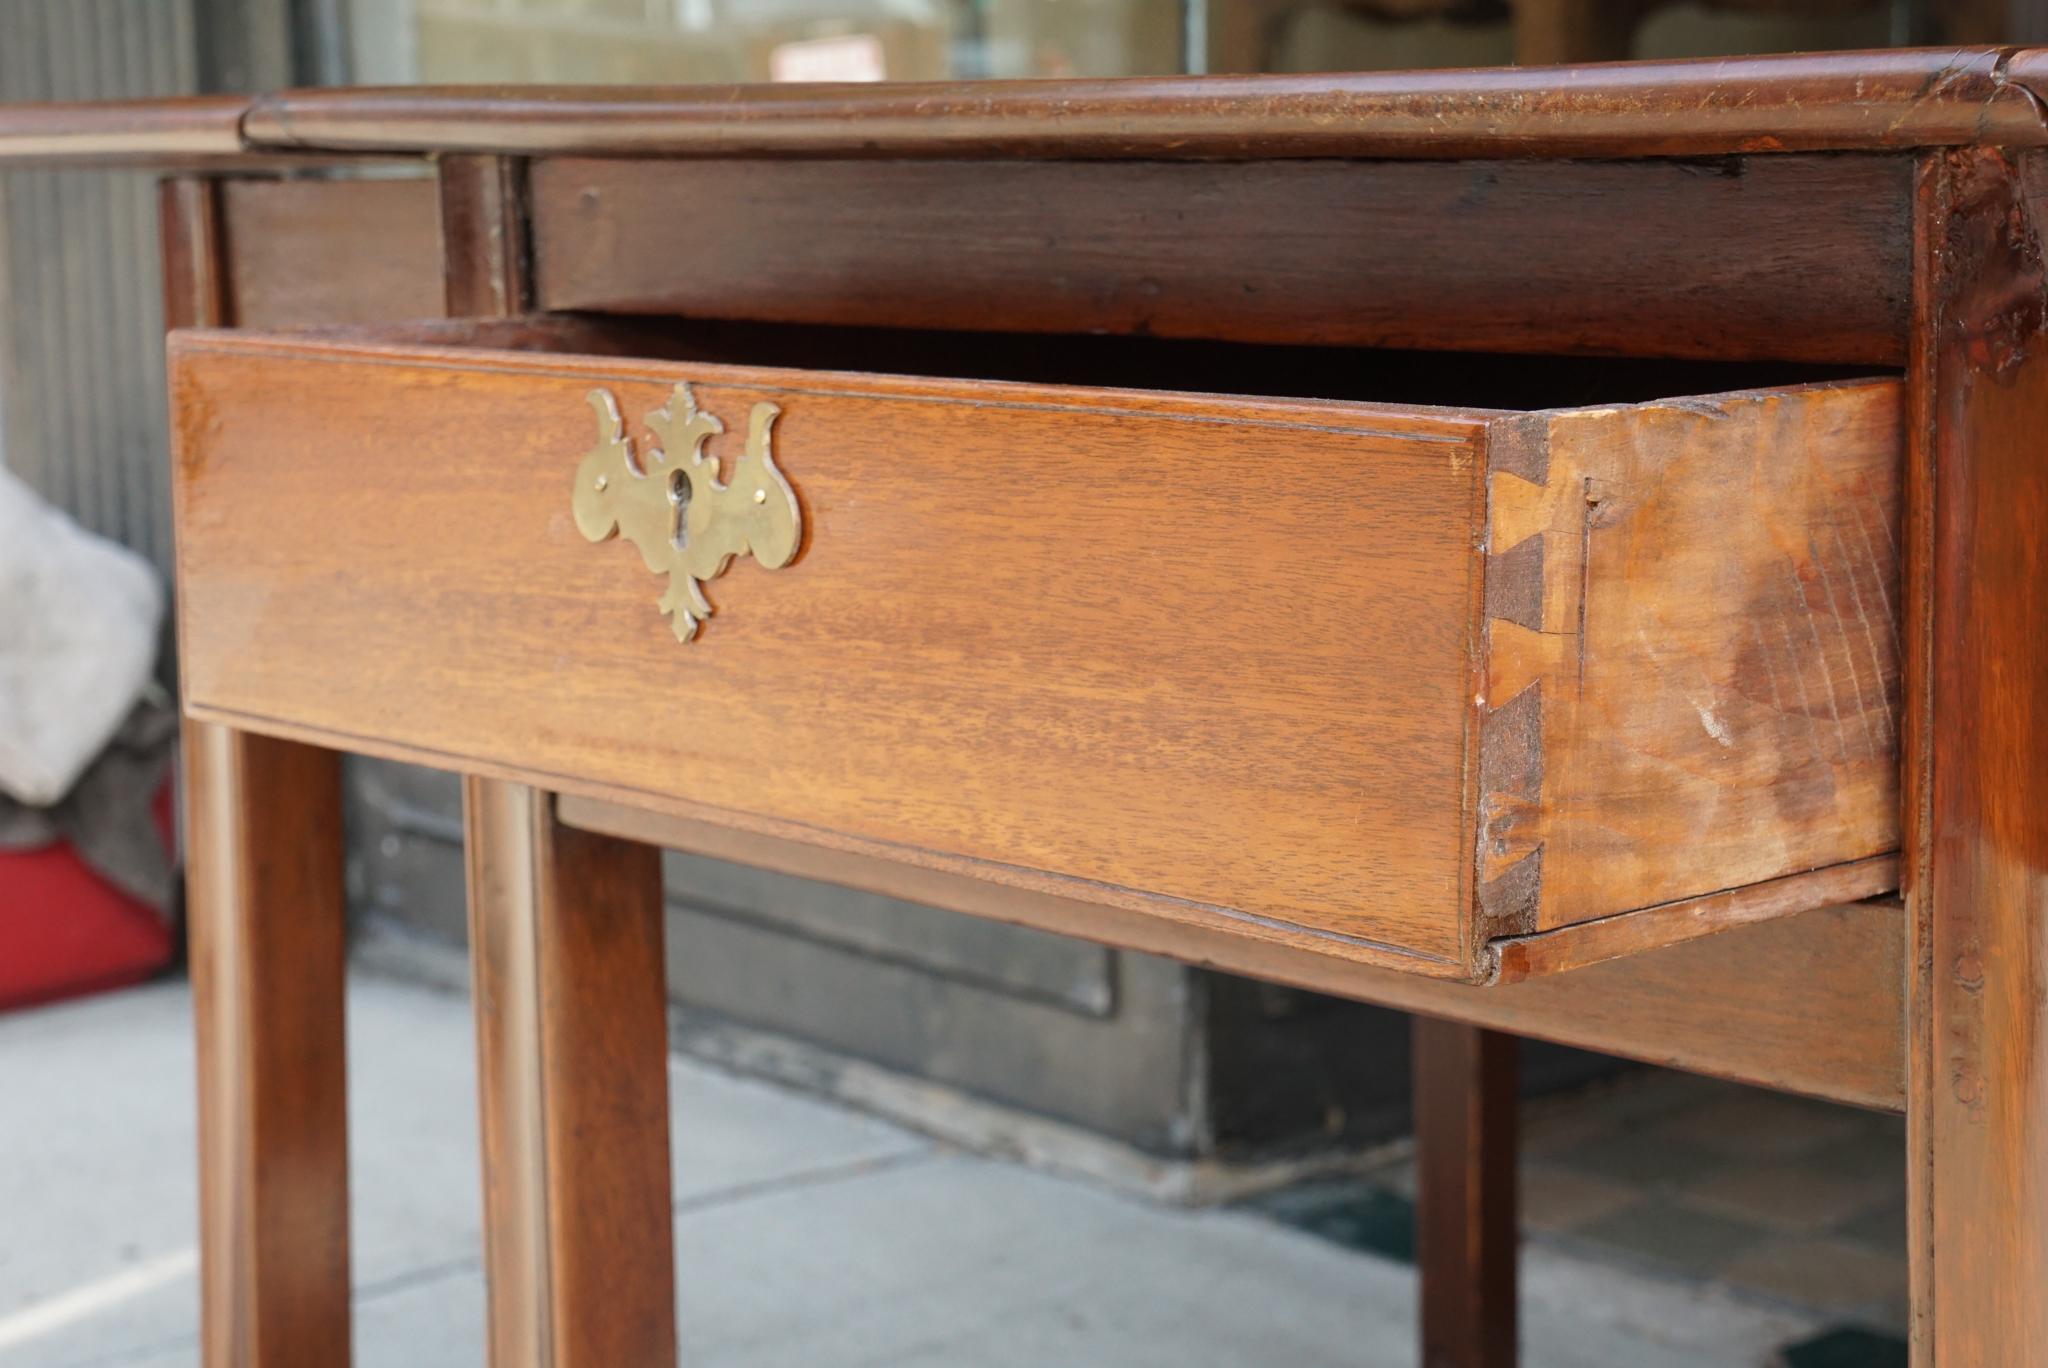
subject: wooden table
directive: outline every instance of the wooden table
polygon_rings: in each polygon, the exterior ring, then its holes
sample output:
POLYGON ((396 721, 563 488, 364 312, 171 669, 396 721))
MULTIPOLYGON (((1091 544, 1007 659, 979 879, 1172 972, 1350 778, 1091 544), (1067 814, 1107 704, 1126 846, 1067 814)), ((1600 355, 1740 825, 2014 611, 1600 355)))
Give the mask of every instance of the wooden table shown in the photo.
POLYGON ((465 773, 494 1363, 637 1365, 675 1356, 658 846, 679 847, 1416 1011, 1426 1362, 1497 1365, 1514 1358, 1512 1038, 1526 1034, 1908 1115, 1915 1363, 2016 1365, 2048 1353, 2048 567, 2048 293, 2041 242, 2048 169, 2048 53, 1964 49, 1572 69, 931 87, 364 91, 0 113, 0 160, 162 165, 202 1109, 205 1357, 211 1365, 344 1363, 349 1342, 338 751, 374 753, 465 773), (365 162, 424 165, 415 179, 332 175, 365 162))

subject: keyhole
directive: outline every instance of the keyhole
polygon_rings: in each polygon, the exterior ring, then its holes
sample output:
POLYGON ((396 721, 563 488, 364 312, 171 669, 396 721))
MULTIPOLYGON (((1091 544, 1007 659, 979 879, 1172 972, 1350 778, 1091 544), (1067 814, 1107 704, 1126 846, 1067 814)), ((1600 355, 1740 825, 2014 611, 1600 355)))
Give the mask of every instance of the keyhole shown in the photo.
POLYGON ((692 495, 692 486, 685 472, 679 469, 671 472, 668 483, 668 497, 673 507, 672 520, 672 539, 679 549, 687 543, 687 513, 692 495))

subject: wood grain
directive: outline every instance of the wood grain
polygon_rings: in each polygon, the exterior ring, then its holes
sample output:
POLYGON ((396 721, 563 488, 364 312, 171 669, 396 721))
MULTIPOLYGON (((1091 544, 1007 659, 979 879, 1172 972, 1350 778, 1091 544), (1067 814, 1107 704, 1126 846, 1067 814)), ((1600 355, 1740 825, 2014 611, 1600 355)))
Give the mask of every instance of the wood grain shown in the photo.
POLYGON ((277 150, 408 152, 429 149, 525 155, 935 157, 988 156, 1144 159, 1639 157, 1975 144, 2039 145, 2048 140, 2034 88, 2011 78, 2030 54, 1992 48, 1954 48, 1616 64, 1592 67, 1042 82, 669 87, 422 88, 291 92, 257 99, 242 123, 250 145, 277 150))
POLYGON ((339 760, 333 752, 198 722, 186 727, 185 766, 189 927, 199 1078, 201 1353, 208 1368, 252 1368, 273 1363, 346 1368, 351 1344, 344 1013, 345 913, 339 760))
POLYGON ((550 1364, 554 1343, 543 1056, 536 868, 536 808, 546 801, 523 785, 466 777, 463 783, 463 831, 472 1007, 475 1025, 483 1208, 483 1253, 487 1302, 486 1347, 491 1368, 550 1364))
POLYGON ((245 152, 240 123, 251 101, 246 96, 214 95, 133 100, 0 104, 0 164, 77 165, 117 165, 186 164, 236 156, 245 152))
POLYGON ((2048 222, 2048 161, 1987 151, 1932 157, 1926 166, 1915 408, 1911 609, 1908 894, 1912 914, 1914 1050, 1909 1130, 1915 1362, 1964 1368, 2034 1361, 2048 1333, 2048 1030, 2048 819, 2048 567, 2041 548, 2048 521, 2048 470, 2040 440, 2048 414, 2048 295, 2043 225, 2048 222))
POLYGON ((1904 355, 1911 174, 1907 159, 1876 156, 1752 156, 1719 163, 1233 163, 738 161, 688 164, 550 157, 532 168, 536 293, 541 307, 833 324, 1088 333, 1519 352, 1742 357, 1900 364, 1904 355))
POLYGON ((667 1028, 659 852, 651 847, 558 825, 548 796, 521 785, 468 777, 465 781, 465 831, 486 1191, 490 1361, 495 1368, 674 1363, 677 1353, 668 1114, 667 1028))
POLYGON ((1541 975, 1557 974, 1769 920, 1814 907, 1869 898, 1896 890, 1900 884, 1898 856, 1887 854, 1832 865, 1573 924, 1533 934, 1499 937, 1486 946, 1496 965, 1494 980, 1509 984, 1541 975))
POLYGON ((1594 67, 1037 82, 719 87, 500 87, 303 90, 263 96, 10 106, 0 113, 0 162, 260 166, 292 154, 474 152, 527 155, 1156 158, 1636 157, 1989 144, 2035 147, 2048 140, 2037 97, 2048 84, 2048 57, 2027 49, 1952 48, 1615 64, 1594 67))
POLYGON ((179 502, 192 704, 212 717, 730 820, 772 834, 821 833, 850 847, 1123 901, 1425 972, 1484 978, 1496 965, 1484 943, 1657 908, 1634 933, 1526 950, 1517 963, 1565 965, 1720 924, 1875 892, 1877 864, 1834 870, 1896 849, 1887 564, 1843 559, 1852 532, 1880 544, 1897 499, 1898 386, 1878 381, 1497 420, 1483 413, 1085 390, 218 336, 178 342, 179 502), (744 564, 712 589, 732 604, 678 657, 631 558, 584 545, 567 522, 562 480, 591 440, 585 394, 609 385, 628 413, 648 413, 685 377, 714 414, 779 402, 776 446, 805 500, 808 544, 789 573, 744 564), (1472 557, 1483 436, 1494 466, 1485 587, 1472 557), (718 718, 716 728, 648 729, 637 701, 651 678, 682 717, 718 718), (428 675, 449 684, 397 711, 379 700, 428 675), (1478 851, 1482 917, 1470 915, 1472 870, 1445 843, 1478 851), (1764 630, 1789 642, 1782 672, 1752 647, 1764 630), (337 670, 366 632, 390 649, 337 670), (1487 709, 1476 768, 1464 759, 1477 706, 1487 709), (1226 442, 1244 477, 1217 480, 1218 442, 1226 442), (379 486, 406 490, 402 505, 359 506, 379 486), (1766 899, 1729 902, 1728 889, 1774 881, 1766 899), (1487 676, 1467 653, 1485 616, 1487 676), (492 624, 457 640, 447 621, 492 624))
POLYGON ((1418 1015, 1413 1023, 1416 1171, 1416 1262, 1419 1274, 1421 1363, 1425 1368, 1513 1368, 1518 1360, 1518 1043, 1514 1037, 1453 1021, 1418 1015))
POLYGON ((489 1286, 489 1350, 494 1368, 676 1363, 676 1290, 668 1138, 668 997, 662 976, 662 861, 654 848, 558 825, 548 796, 522 785, 467 777, 463 788, 483 1145, 489 1286))
MULTIPOLYGON (((182 727, 182 771, 188 929, 198 1069, 200 1308, 201 1355, 208 1368, 248 1368, 276 1361, 345 1368, 351 1356, 351 1330, 344 998, 346 916, 340 783, 334 753, 189 720, 182 727)), ((163 182, 159 202, 165 317, 171 326, 218 325, 227 312, 219 185, 191 177, 163 182)))
POLYGON ((981 879, 592 799, 564 796, 557 813, 565 823, 662 846, 1132 949, 1321 992, 1860 1106, 1898 1111, 1904 1099, 1904 914, 1895 900, 1816 909, 1549 977, 1487 988, 1437 981, 1113 906, 1086 903, 981 879))
POLYGON ((174 339, 188 702, 205 713, 304 727, 344 744, 581 791, 654 796, 785 832, 800 827, 1026 876, 1048 873, 1099 896, 1284 937, 1336 938, 1335 953, 1420 956, 1434 973, 1465 973, 1461 883, 1470 868, 1461 819, 1479 426, 1458 413, 400 349, 221 335, 174 339), (775 452, 803 499, 807 542, 793 567, 770 573, 746 561, 708 587, 717 611, 696 642, 679 646, 655 606, 662 589, 627 546, 586 544, 569 519, 569 479, 596 437, 586 393, 606 385, 637 419, 689 377, 703 406, 737 426, 757 399, 780 403, 775 452))
POLYGON ((528 310, 531 281, 526 202, 527 165, 517 159, 454 155, 438 159, 439 238, 442 251, 445 310, 452 317, 498 318, 522 314, 528 310))
POLYGON ((441 249, 435 181, 428 179, 234 179, 218 181, 226 265, 227 321, 238 327, 276 327, 377 322, 438 315, 441 297, 441 249))
MULTIPOLYGON (((1745 393, 1533 416, 1498 425, 1491 445, 1486 710, 1480 757, 1480 899, 1488 936, 1519 936, 1886 855, 1898 848, 1899 501, 1904 439, 1901 386, 1887 381, 1745 393)), ((1867 883, 1835 886, 1822 899, 1837 902, 1883 890, 1867 883)))
POLYGON ((159 241, 166 327, 222 327, 232 322, 225 256, 223 195, 220 181, 198 177, 167 177, 158 184, 159 241))

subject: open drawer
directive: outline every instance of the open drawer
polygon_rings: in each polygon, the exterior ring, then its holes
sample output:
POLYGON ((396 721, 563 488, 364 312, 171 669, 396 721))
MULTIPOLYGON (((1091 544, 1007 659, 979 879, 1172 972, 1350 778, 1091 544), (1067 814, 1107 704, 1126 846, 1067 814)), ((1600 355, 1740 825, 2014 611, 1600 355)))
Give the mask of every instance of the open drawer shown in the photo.
POLYGON ((1588 408, 1523 411, 1108 389, 595 355, 604 330, 545 322, 343 336, 180 332, 171 344, 182 657, 187 711, 231 725, 603 798, 1438 976, 1487 981, 1569 966, 1895 886, 1901 387, 1895 380, 1844 381, 1588 408))

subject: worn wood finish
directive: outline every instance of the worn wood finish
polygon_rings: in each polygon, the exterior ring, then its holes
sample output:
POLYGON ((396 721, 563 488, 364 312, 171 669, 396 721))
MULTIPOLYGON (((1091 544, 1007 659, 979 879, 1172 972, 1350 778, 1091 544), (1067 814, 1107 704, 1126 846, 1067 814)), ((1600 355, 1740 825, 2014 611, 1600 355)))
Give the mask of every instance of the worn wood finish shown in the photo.
POLYGON ((303 90, 263 96, 11 106, 0 112, 0 163, 258 166, 285 158, 468 152, 531 155, 1137 158, 1148 159, 1638 157, 1991 144, 2034 147, 2048 141, 2038 97, 2048 86, 2048 57, 2036 50, 1985 47, 1454 71, 934 84, 677 87, 503 87, 303 90))
POLYGON ((2048 54, 2036 48, 1946 48, 1444 71, 933 84, 674 87, 477 87, 301 90, 261 96, 10 105, 0 112, 0 163, 240 169, 305 165, 370 151, 388 158, 447 152, 531 155, 1139 158, 1235 159, 1311 157, 1634 157, 1975 145, 2038 146, 2048 139, 2037 101, 2048 84, 2048 54))
POLYGON ((378 322, 438 314, 441 250, 435 181, 425 178, 405 179, 230 179, 219 182, 229 321, 242 328, 378 322))
POLYGON ((1323 954, 1004 884, 591 798, 564 796, 557 801, 562 822, 626 838, 1123 947, 1316 991, 1874 1109, 1899 1111, 1904 1098, 1904 916, 1896 902, 1871 902, 1794 914, 1559 975, 1488 987, 1457 984, 1345 962, 1323 954))
POLYGON ((189 930, 198 1056, 202 1355, 209 1368, 256 1368, 273 1363, 342 1368, 350 1361, 350 1284, 344 1029, 345 898, 338 756, 328 751, 197 722, 187 727, 185 756, 189 930))
POLYGON ((2048 564, 2041 549, 2048 522, 2048 465, 2040 441, 2048 416, 2048 278, 2043 263, 2048 165, 2039 155, 1978 151, 1931 158, 1926 168, 1922 309, 1917 366, 1913 543, 1925 569, 1912 581, 1909 895, 1914 947, 1913 1092, 1910 1109, 1915 1362, 1960 1368, 2033 1362, 2048 1335, 2048 1031, 2048 818, 2048 564))
MULTIPOLYGON (((1934 1363, 1935 1295, 1935 1164, 1934 1128, 1941 1078, 1936 1051, 1936 1021, 1932 1002, 1934 928, 1930 902, 1934 723, 1932 676, 1937 381, 1943 349, 1931 334, 1943 312, 1938 287, 1947 285, 1939 257, 1948 250, 1955 181, 1947 158, 1917 158, 1913 290, 1914 347, 1907 379, 1909 434, 1907 479, 1904 484, 1901 743, 1902 801, 1901 895, 1906 901, 1906 1022, 1907 1236, 1909 1271, 1908 1344, 1916 1368, 1934 1363)), ((1951 375, 1957 368, 1953 357, 1946 363, 1951 375)))
POLYGON ((1953 48, 1616 64, 1601 67, 939 84, 623 87, 522 87, 296 91, 257 99, 242 123, 250 145, 275 150, 410 152, 425 149, 529 155, 578 154, 689 157, 824 156, 850 158, 1019 156, 1064 159, 1424 158, 1702 156, 1754 152, 1885 149, 1984 142, 2032 146, 2048 141, 2031 60, 2023 63, 2010 50, 1953 48))
MULTIPOLYGON (((1778 879, 1812 881, 1808 906, 1881 890, 1828 868, 1894 848, 1889 750, 1809 755, 1789 692, 1774 698, 1743 673, 1752 625, 1676 592, 1701 577, 1788 639, 1794 663, 1835 644, 1850 598, 1784 592, 1788 573, 1828 574, 1834 499, 1883 503, 1882 473, 1897 466, 1897 385, 1880 381, 1507 420, 1454 411, 933 381, 213 335, 176 342, 181 573, 211 611, 187 622, 189 704, 206 716, 684 810, 1071 892, 1436 974, 1488 978, 1497 968, 1484 943, 1778 879), (745 562, 712 590, 722 615, 680 656, 630 552, 586 546, 567 519, 567 477, 592 440, 586 393, 606 385, 629 415, 650 412, 686 377, 707 409, 736 421, 759 398, 781 403, 775 448, 806 502, 807 543, 795 570, 770 576, 745 562), (1558 485, 1530 462, 1547 441, 1550 466, 1606 481, 1599 523, 1557 536, 1582 481, 1558 485), (636 702, 651 678, 683 714, 718 718, 716 729, 649 729, 636 702), (1485 439, 1498 432, 1491 560, 1479 582, 1485 439), (1588 589, 1512 569, 1584 550, 1588 589), (1225 440, 1236 458, 1285 478, 1217 484, 1214 457, 1225 440), (1533 686, 1559 651, 1582 662, 1548 692, 1533 686), (427 675, 448 683, 394 712, 383 703, 427 675), (407 497, 345 518, 336 512, 385 486, 407 497), (1019 450, 1039 452, 1027 478, 990 482, 1019 450), (1490 617, 1489 683, 1471 654, 1480 616, 1490 617), (1473 851, 1488 882, 1479 917, 1470 914, 1473 851), (568 663, 579 706, 564 713, 557 677, 568 663), (490 621, 490 631, 458 641, 446 623, 490 621), (347 645, 374 631, 387 647, 369 658, 347 645), (1244 824, 1219 845, 1214 820, 1244 824)), ((1658 923, 1686 935, 1713 923, 1665 911, 1658 923)))
POLYGON ((794 322, 1091 333, 1525 352, 1737 357, 1901 364, 1904 354, 1910 226, 1910 161, 1888 156, 1754 156, 1718 164, 1286 163, 1207 164, 967 161, 658 163, 580 158, 545 159, 531 173, 536 286, 539 306, 794 322))
POLYGON ((667 1039, 659 852, 651 847, 559 825, 548 795, 515 783, 465 779, 465 824, 486 1190, 490 1352, 493 1368, 566 1368, 587 1364, 671 1364, 676 1356, 668 1104, 667 1039))
POLYGON ((1421 1368, 1514 1368, 1518 1347, 1517 1282, 1518 1237, 1517 1176, 1518 1045, 1514 1037, 1460 1023, 1418 1015, 1413 1024, 1416 1167, 1416 1260, 1420 1278, 1421 1368))
MULTIPOLYGON (((1897 850, 1899 503, 1904 443, 1901 388, 1860 384, 1762 392, 1534 416, 1498 426, 1491 451, 1486 704, 1480 766, 1480 902, 1490 935, 1523 935, 1897 850)), ((1847 900, 1895 886, 1888 862, 1877 885, 1836 887, 1829 900, 1847 900)))

